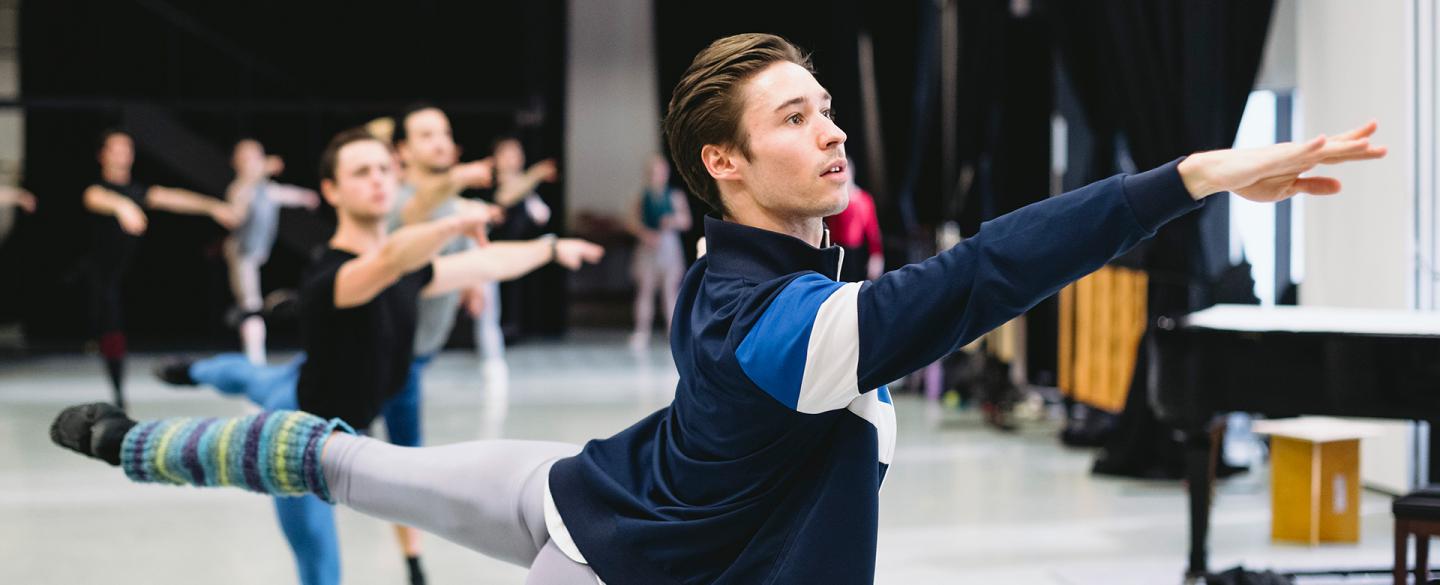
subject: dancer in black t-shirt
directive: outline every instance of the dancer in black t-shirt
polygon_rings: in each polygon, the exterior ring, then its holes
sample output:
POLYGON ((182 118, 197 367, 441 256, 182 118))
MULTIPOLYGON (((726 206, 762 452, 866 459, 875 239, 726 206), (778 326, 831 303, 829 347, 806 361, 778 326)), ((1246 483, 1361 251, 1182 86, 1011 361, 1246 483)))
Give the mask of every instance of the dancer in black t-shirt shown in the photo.
POLYGON ((91 261, 92 318, 117 407, 124 408, 123 384, 126 343, 122 313, 121 286, 139 239, 146 231, 148 224, 146 209, 193 215, 206 215, 228 230, 236 225, 236 215, 226 202, 213 197, 178 188, 145 185, 134 181, 131 175, 134 158, 133 138, 123 130, 107 130, 101 135, 97 157, 100 165, 100 179, 84 190, 83 205, 92 214, 93 242, 91 261))
MULTIPOLYGON (((445 218, 386 233, 399 182, 389 146, 362 129, 340 133, 321 155, 321 193, 337 211, 338 226, 326 249, 306 273, 301 286, 300 313, 304 354, 286 365, 258 366, 239 354, 226 354, 194 362, 176 362, 162 367, 160 377, 174 384, 205 384, 227 394, 244 396, 268 411, 300 409, 343 421, 355 429, 365 430, 405 385, 412 359, 419 299, 470 287, 481 281, 507 281, 553 261, 572 269, 599 259, 604 249, 588 242, 551 236, 532 240, 497 243, 453 254, 439 255, 446 243, 468 233, 482 241, 489 212, 470 208, 445 218)), ((275 499, 280 524, 294 553, 302 585, 338 585, 340 569, 332 509, 317 497, 275 499)), ((410 558, 412 583, 424 582, 416 559, 410 558)))

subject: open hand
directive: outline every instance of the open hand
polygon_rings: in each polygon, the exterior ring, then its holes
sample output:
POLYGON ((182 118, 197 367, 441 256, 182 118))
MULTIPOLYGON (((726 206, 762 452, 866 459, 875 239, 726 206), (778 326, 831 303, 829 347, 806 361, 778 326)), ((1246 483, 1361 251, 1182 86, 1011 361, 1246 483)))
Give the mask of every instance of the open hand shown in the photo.
POLYGON ((450 172, 451 180, 457 185, 463 188, 487 188, 493 185, 494 177, 494 158, 486 158, 476 161, 455 165, 450 172))
POLYGON ((147 228, 148 224, 148 219, 143 211, 138 206, 131 204, 117 206, 114 213, 117 221, 124 232, 132 236, 138 236, 143 235, 147 228))
POLYGON ((18 189, 16 195, 16 205, 23 211, 27 213, 34 213, 37 207, 37 200, 34 195, 29 192, 22 189, 18 189))
POLYGON ((557 164, 553 159, 545 159, 529 167, 526 172, 536 180, 546 182, 555 182, 559 176, 557 164))
POLYGON ((1386 155, 1387 148, 1370 144, 1369 138, 1376 131, 1377 123, 1372 121, 1348 132, 1329 138, 1322 135, 1306 142, 1291 142, 1256 148, 1220 150, 1198 153, 1187 158, 1179 164, 1179 171, 1187 189, 1197 199, 1219 192, 1229 191, 1249 200, 1260 202, 1280 201, 1301 193, 1328 195, 1338 193, 1342 186, 1336 178, 1325 176, 1300 177, 1318 165, 1380 158, 1386 155))
POLYGON ((555 261, 570 270, 576 270, 586 263, 596 263, 604 256, 604 248, 596 244, 584 240, 571 238, 562 238, 555 242, 555 261))

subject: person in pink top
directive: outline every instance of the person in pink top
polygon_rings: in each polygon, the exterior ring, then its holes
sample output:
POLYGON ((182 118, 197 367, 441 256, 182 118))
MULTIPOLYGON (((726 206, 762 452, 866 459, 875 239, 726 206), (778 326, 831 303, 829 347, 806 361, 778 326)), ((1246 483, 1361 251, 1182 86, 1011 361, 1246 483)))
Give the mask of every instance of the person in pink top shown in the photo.
POLYGON ((848 206, 838 214, 825 218, 832 243, 844 247, 844 256, 839 281, 854 282, 878 278, 884 271, 883 246, 873 196, 853 183, 853 173, 849 182, 850 198, 848 206))

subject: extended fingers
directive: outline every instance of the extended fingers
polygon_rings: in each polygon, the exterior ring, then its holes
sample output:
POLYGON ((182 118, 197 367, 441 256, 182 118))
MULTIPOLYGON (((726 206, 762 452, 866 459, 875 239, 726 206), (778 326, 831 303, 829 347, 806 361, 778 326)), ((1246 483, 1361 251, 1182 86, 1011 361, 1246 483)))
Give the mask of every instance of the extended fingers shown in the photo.
POLYGON ((1261 180, 1279 175, 1298 174, 1314 166, 1326 156, 1328 140, 1323 134, 1305 142, 1291 142, 1255 149, 1255 154, 1260 154, 1257 178, 1261 180))
POLYGON ((1296 180, 1293 185, 1294 191, 1314 195, 1331 195, 1339 192, 1341 188, 1340 181, 1332 177, 1304 177, 1296 180))
POLYGON ((1352 140, 1369 137, 1378 129, 1378 123, 1374 119, 1365 124, 1335 137, 1336 140, 1352 140))
POLYGON ((1320 160, 1320 164, 1334 164, 1348 161, 1377 159, 1385 156, 1389 152, 1387 147, 1369 144, 1367 139, 1362 139, 1358 144, 1333 153, 1328 153, 1320 160))

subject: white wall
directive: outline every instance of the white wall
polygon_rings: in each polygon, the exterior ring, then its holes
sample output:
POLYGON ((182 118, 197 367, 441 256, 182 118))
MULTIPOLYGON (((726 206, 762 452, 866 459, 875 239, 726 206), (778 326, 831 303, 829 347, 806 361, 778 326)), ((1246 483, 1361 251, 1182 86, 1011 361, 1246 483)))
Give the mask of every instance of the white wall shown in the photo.
POLYGON ((623 214, 643 187, 647 157, 661 149, 659 122, 661 114, 657 86, 652 0, 609 0, 605 2, 570 1, 568 8, 567 122, 565 183, 569 220, 582 211, 623 214))
POLYGON ((1306 0, 1297 3, 1298 83, 1303 131, 1307 137, 1319 133, 1335 134, 1374 118, 1381 126, 1374 140, 1391 148, 1387 159, 1335 168, 1333 174, 1344 183, 1344 195, 1332 198, 1310 198, 1305 205, 1306 280, 1299 289, 1301 304, 1400 309, 1409 308, 1413 197, 1406 174, 1407 144, 1406 72, 1408 60, 1405 0, 1306 0))
MULTIPOLYGON (((1405 0, 1304 0, 1296 2, 1297 84, 1303 138, 1320 133, 1335 134, 1374 118, 1381 125, 1374 140, 1391 148, 1387 159, 1334 168, 1331 172, 1344 183, 1344 194, 1331 198, 1309 198, 1304 205, 1305 278, 1299 289, 1300 304, 1401 309, 1411 308, 1411 265, 1413 233, 1413 196, 1406 163, 1408 153, 1407 70, 1409 55, 1405 0)), ((1368 485, 1392 492, 1409 491, 1413 424, 1386 420, 1386 433, 1362 442, 1362 480, 1368 485)))

